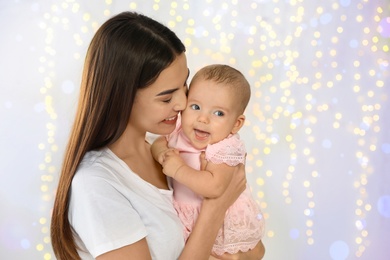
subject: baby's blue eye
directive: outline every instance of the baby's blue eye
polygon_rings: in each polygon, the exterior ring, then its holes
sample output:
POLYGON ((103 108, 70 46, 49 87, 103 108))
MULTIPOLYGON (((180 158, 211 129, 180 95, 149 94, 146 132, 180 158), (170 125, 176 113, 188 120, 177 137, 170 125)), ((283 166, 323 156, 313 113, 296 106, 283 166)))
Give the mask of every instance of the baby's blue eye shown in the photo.
POLYGON ((217 111, 213 113, 216 115, 219 116, 224 116, 224 113, 221 111, 217 111))
POLYGON ((193 110, 200 110, 200 107, 196 104, 194 104, 190 106, 193 110))

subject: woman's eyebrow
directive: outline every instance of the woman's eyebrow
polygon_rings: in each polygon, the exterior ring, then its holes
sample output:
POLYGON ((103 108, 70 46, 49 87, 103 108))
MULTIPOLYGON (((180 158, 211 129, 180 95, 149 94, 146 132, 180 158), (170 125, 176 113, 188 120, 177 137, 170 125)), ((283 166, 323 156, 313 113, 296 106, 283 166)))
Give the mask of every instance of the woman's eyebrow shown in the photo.
POLYGON ((169 89, 161 92, 156 95, 157 96, 161 96, 171 94, 179 89, 180 88, 175 88, 173 89, 169 89))
MULTIPOLYGON (((157 96, 161 96, 171 94, 179 89, 180 88, 175 88, 173 89, 169 89, 161 92, 156 95, 157 96)), ((188 68, 188 73, 185 81, 184 82, 185 84, 188 79, 190 74, 190 70, 188 68)))

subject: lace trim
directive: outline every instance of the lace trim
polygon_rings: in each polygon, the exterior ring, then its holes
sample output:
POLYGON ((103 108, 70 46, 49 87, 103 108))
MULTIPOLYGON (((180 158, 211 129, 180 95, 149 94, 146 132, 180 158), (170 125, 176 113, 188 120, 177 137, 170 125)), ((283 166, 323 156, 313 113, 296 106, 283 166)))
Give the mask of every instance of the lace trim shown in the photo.
POLYGON ((245 157, 246 151, 244 143, 239 139, 239 135, 235 134, 217 143, 208 146, 205 152, 206 160, 213 162, 211 163, 219 164, 224 163, 230 166, 234 166, 241 163, 245 163, 245 157))
POLYGON ((254 248, 264 235, 265 225, 264 218, 257 203, 250 197, 251 195, 248 188, 229 209, 225 217, 224 223, 219 231, 213 247, 213 252, 218 255, 221 255, 225 253, 233 254, 240 251, 245 252, 254 248))

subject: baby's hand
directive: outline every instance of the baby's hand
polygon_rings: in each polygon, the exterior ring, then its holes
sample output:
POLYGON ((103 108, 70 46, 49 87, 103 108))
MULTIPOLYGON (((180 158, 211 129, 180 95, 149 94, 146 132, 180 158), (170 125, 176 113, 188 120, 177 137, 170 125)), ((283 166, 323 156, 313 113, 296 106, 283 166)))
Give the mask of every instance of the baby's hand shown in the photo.
POLYGON ((170 150, 165 152, 162 164, 163 168, 163 173, 166 175, 174 178, 176 173, 182 166, 186 165, 182 158, 180 157, 179 152, 178 150, 172 149, 170 150))
POLYGON ((166 153, 171 151, 175 151, 175 149, 173 148, 167 148, 167 149, 159 153, 157 157, 157 161, 162 165, 163 165, 165 158, 166 153))

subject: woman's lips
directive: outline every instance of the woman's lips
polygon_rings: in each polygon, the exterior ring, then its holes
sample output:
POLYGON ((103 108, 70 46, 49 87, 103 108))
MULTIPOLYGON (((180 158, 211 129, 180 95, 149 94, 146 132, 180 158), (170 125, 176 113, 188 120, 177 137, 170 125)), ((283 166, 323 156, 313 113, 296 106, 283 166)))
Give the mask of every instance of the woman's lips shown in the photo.
POLYGON ((177 124, 176 123, 178 117, 176 116, 178 115, 171 117, 163 120, 163 123, 171 125, 173 124, 177 124))

